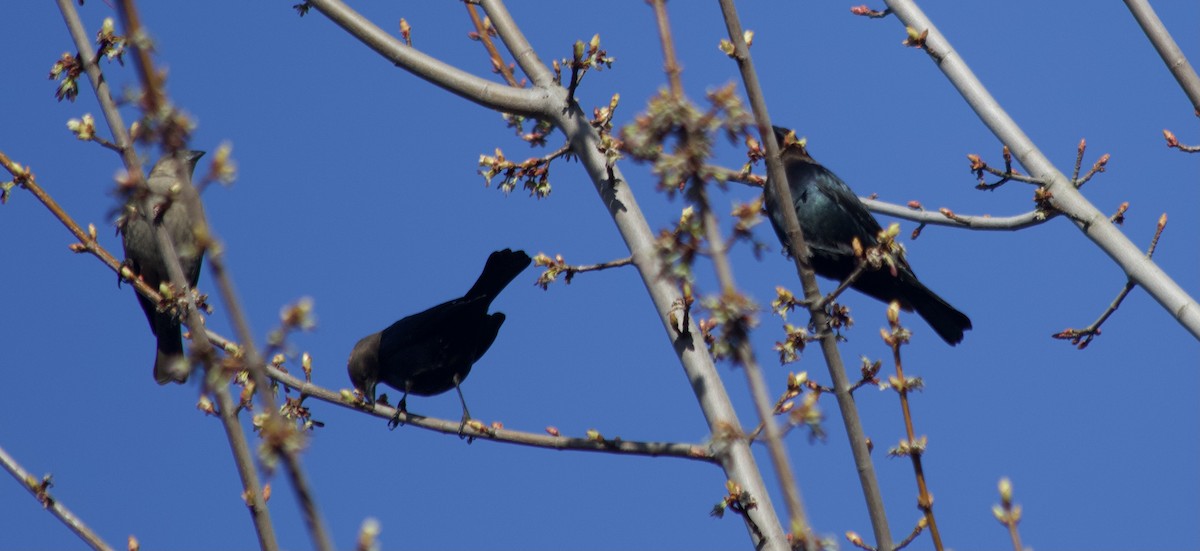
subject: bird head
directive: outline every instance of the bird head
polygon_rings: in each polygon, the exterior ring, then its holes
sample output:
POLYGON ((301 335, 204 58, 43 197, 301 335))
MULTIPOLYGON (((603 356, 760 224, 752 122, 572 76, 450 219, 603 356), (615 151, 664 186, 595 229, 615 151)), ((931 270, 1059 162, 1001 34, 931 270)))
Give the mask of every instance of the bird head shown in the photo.
POLYGON ((785 158, 792 158, 803 161, 814 162, 809 154, 808 146, 809 142, 808 138, 800 138, 796 136, 796 131, 780 126, 773 126, 775 133, 775 142, 779 143, 779 154, 785 158))
POLYGON ((174 175, 178 173, 177 169, 180 165, 179 162, 189 175, 193 172, 198 161, 201 157, 205 155, 205 151, 193 150, 181 150, 176 153, 179 163, 172 162, 170 157, 164 156, 160 158, 151 171, 151 176, 159 175, 164 176, 174 175))

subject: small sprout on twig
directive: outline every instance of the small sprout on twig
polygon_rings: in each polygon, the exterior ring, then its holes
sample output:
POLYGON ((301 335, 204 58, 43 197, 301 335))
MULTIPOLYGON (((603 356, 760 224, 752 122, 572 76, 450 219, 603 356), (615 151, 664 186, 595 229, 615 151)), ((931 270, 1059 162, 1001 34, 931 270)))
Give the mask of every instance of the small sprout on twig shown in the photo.
POLYGON ((691 282, 693 278, 692 266, 696 257, 700 252, 700 248, 703 237, 703 230, 699 217, 695 216, 695 207, 689 206, 682 209, 678 224, 671 230, 661 230, 655 244, 657 252, 671 269, 663 275, 671 278, 680 285, 691 282))
POLYGON ((785 391, 777 401, 774 408, 775 415, 785 413, 793 409, 794 405, 793 399, 801 394, 803 390, 808 384, 808 376, 807 372, 803 372, 797 373, 793 372, 788 375, 786 387, 785 391))
MULTIPOLYGON (((490 37, 497 37, 498 34, 488 16, 485 16, 482 20, 483 33, 490 37)), ((468 37, 470 40, 477 41, 481 40, 481 34, 477 31, 472 31, 468 33, 468 37)))
POLYGON ((97 58, 103 57, 111 60, 115 59, 120 65, 124 66, 123 57, 126 50, 126 42, 125 37, 115 33, 115 25, 112 18, 105 18, 102 24, 102 29, 98 31, 96 40, 97 48, 97 58))
POLYGON ((1169 148, 1175 148, 1188 153, 1194 153, 1200 150, 1200 146, 1181 144, 1170 130, 1164 128, 1163 134, 1169 148))
POLYGON ((404 17, 399 20, 399 31, 404 42, 408 46, 413 46, 411 38, 411 26, 404 17))
POLYGON ((95 122, 92 115, 89 113, 83 115, 81 119, 72 119, 68 120, 67 125, 68 129, 81 141, 92 141, 95 137, 95 122))
POLYGON ((217 414, 215 406, 211 400, 207 395, 201 395, 198 400, 197 405, 197 409, 210 416, 216 416, 217 414))
POLYGON ((1044 187, 1039 187, 1035 189, 1033 200, 1036 206, 1036 210, 1044 216, 1048 213, 1056 212, 1058 210, 1052 205, 1053 193, 1044 187))
POLYGON ((860 535, 853 531, 847 531, 845 534, 847 541, 854 546, 867 551, 877 551, 874 547, 867 544, 865 542, 860 535))
POLYGON ((1077 147, 1077 155, 1071 179, 1073 181, 1077 181, 1079 176, 1079 172, 1081 168, 1082 162, 1087 147, 1086 140, 1082 137, 1077 147))
POLYGON ((507 194, 514 189, 519 181, 523 181, 523 188, 529 191, 530 195, 540 199, 548 196, 551 191, 551 186, 548 180, 550 162, 554 159, 569 154, 570 146, 566 145, 550 154, 543 157, 531 157, 520 163, 515 163, 506 159, 501 149, 497 148, 494 156, 480 155, 479 166, 487 168, 478 172, 485 178, 485 185, 490 185, 493 178, 497 176, 503 176, 503 180, 497 187, 507 194))
POLYGON ((1109 218, 1112 223, 1120 225, 1125 221, 1125 214, 1129 207, 1129 202, 1127 201, 1120 204, 1116 212, 1109 218))
POLYGON ((589 441, 598 442, 604 442, 604 438, 602 434, 597 430, 593 429, 586 429, 586 436, 589 441))
MULTIPOLYGON (((718 46, 719 50, 726 55, 731 58, 735 57, 735 48, 733 43, 727 39, 721 39, 718 46)), ((751 47, 753 42, 754 31, 750 30, 745 30, 743 33, 743 39, 746 44, 747 48, 751 47)))
POLYGON ((922 455, 926 449, 927 445, 927 436, 922 436, 911 441, 906 439, 901 440, 895 447, 889 449, 888 454, 891 457, 922 455))
POLYGON ((58 61, 53 65, 49 75, 49 80, 61 80, 55 91, 55 97, 60 102, 64 100, 74 102, 78 95, 78 77, 83 73, 83 65, 78 56, 64 52, 58 61))
POLYGON ((1094 176, 1098 173, 1105 171, 1107 164, 1111 158, 1111 155, 1106 153, 1097 160, 1086 174, 1079 178, 1072 180, 1076 188, 1082 187, 1086 183, 1094 176))
POLYGON ((731 510, 736 513, 744 516, 749 510, 757 507, 757 503, 751 495, 732 480, 727 480, 726 486, 727 494, 715 505, 710 514, 715 517, 722 518, 727 510, 731 510))
POLYGON ((599 48, 600 44, 599 34, 595 34, 587 44, 582 41, 577 41, 573 47, 572 60, 562 59, 562 65, 572 69, 571 80, 568 87, 568 103, 573 102, 576 89, 586 72, 591 69, 600 70, 611 67, 615 59, 607 55, 606 51, 599 48))
POLYGON ((780 364, 783 365, 797 361, 806 344, 811 338, 805 328, 800 328, 796 327, 791 324, 784 324, 785 340, 776 342, 774 348, 779 354, 780 364))
POLYGON ((307 331, 313 329, 316 325, 316 319, 313 314, 314 306, 314 300, 310 297, 302 297, 296 302, 283 308, 280 315, 283 325, 289 328, 307 331))
MULTIPOLYGON (((928 517, 922 515, 918 520, 910 534, 903 540, 897 543, 894 549, 898 551, 905 548, 914 541, 916 537, 920 535, 929 525, 928 517)), ((940 544, 935 546, 940 549, 940 544)))
POLYGON ((253 411, 253 397, 256 386, 253 380, 246 379, 242 382, 243 388, 239 396, 239 401, 238 408, 244 410, 253 411))
POLYGON ((228 142, 222 142, 217 148, 213 156, 208 173, 204 178, 204 182, 216 181, 224 185, 228 185, 233 183, 237 176, 237 164, 232 158, 232 144, 228 142))
POLYGON ((892 13, 890 7, 882 11, 870 9, 865 5, 851 7, 852 14, 860 16, 864 16, 870 18, 882 18, 892 13))
POLYGON ((544 431, 551 436, 557 437, 560 436, 560 432, 558 428, 553 426, 547 426, 544 431))
POLYGON ((997 521, 1008 528, 1015 549, 1022 549, 1018 528, 1022 515, 1022 506, 1013 502, 1013 490, 1011 480, 1005 477, 998 482, 998 489, 1001 499, 1001 503, 994 506, 992 512, 997 521))
POLYGON ((755 314, 759 307, 748 297, 739 293, 732 292, 716 296, 707 297, 703 302, 703 306, 710 314, 711 319, 722 328, 721 332, 712 345, 712 352, 716 358, 732 357, 736 361, 737 356, 731 354, 744 340, 749 330, 757 325, 757 318, 755 314))
POLYGON ((697 325, 701 333, 701 336, 706 345, 711 351, 716 344, 716 337, 713 333, 713 330, 719 325, 714 320, 707 318, 698 320, 697 325))
POLYGON ((777 297, 771 302, 772 311, 786 321, 787 313, 802 305, 803 301, 799 299, 789 290, 782 286, 776 286, 777 297))
POLYGON ((74 243, 69 246, 70 250, 76 253, 82 253, 90 251, 92 246, 97 242, 97 232, 96 227, 93 223, 89 223, 88 226, 87 234, 89 238, 89 242, 74 243))
POLYGON ((744 241, 751 244, 753 253, 757 258, 761 258, 761 253, 767 249, 767 245, 755 239, 752 229, 762 223, 763 203, 763 196, 760 195, 748 203, 734 202, 731 214, 735 221, 731 242, 744 241))
POLYGON ((906 27, 906 39, 901 43, 905 46, 921 49, 925 48, 929 30, 927 29, 920 32, 917 31, 911 27, 906 27))
POLYGON ((367 517, 362 524, 356 542, 355 551, 378 551, 380 548, 379 535, 381 532, 381 525, 379 521, 373 517, 367 517))
POLYGON ((596 271, 633 264, 632 256, 617 260, 598 264, 573 266, 566 263, 561 255, 556 255, 553 259, 543 253, 539 253, 533 258, 534 266, 543 266, 547 268, 538 278, 535 284, 546 290, 550 284, 557 280, 558 276, 565 273, 564 281, 569 285, 575 274, 585 272, 596 271))
POLYGON ((881 328, 880 332, 883 340, 890 347, 894 347, 901 344, 907 344, 911 337, 911 332, 899 323, 899 316, 900 306, 897 301, 891 301, 887 310, 887 318, 889 322, 890 330, 881 328))

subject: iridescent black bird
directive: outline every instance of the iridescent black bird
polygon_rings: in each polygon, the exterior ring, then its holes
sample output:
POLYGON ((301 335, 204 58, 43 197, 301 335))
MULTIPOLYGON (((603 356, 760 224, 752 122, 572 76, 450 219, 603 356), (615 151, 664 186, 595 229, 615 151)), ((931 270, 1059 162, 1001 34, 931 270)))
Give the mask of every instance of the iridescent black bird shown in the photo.
POLYGON ((396 408, 405 413, 407 395, 431 396, 456 388, 464 411, 459 435, 470 417, 460 386, 474 365, 492 345, 505 318, 501 312, 489 314, 488 310, 495 297, 531 263, 531 258, 523 251, 504 250, 491 253, 479 278, 465 295, 401 319, 385 329, 362 338, 355 346, 348 361, 348 371, 352 385, 366 397, 368 403, 374 403, 377 383, 381 382, 405 393, 396 408))
MULTIPOLYGON (((774 127, 797 216, 806 242, 812 254, 811 263, 815 272, 824 277, 840 281, 845 279, 856 269, 857 261, 851 243, 856 236, 864 248, 876 246, 881 226, 852 191, 840 178, 813 159, 800 141, 784 146, 789 129, 774 127)), ((923 285, 912 271, 907 261, 900 257, 896 263, 896 276, 887 268, 862 273, 851 287, 867 295, 885 302, 898 301, 904 310, 915 310, 946 343, 954 345, 962 341, 964 330, 973 328, 970 319, 923 285)), ((790 252, 782 218, 768 193, 765 202, 770 221, 781 243, 790 252)))

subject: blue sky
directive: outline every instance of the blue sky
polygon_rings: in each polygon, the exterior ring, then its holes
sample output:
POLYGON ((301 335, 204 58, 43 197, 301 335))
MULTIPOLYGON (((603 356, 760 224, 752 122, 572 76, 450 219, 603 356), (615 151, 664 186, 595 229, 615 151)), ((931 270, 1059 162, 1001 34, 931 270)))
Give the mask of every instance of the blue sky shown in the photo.
MULTIPOLYGON (((290 3, 220 1, 142 7, 174 100, 199 121, 192 146, 206 150, 231 140, 241 176, 231 188, 210 187, 202 196, 254 329, 261 336, 278 323, 279 307, 302 296, 314 297, 319 327, 290 341, 292 351, 312 353, 318 385, 346 388, 345 361, 356 339, 405 316, 466 292, 490 251, 510 246, 590 264, 629 255, 580 166, 560 160, 552 169, 553 195, 541 200, 484 187, 475 160, 500 146, 511 159, 535 155, 493 114, 397 69, 315 13, 298 19, 290 3)), ((1023 542, 1039 549, 1184 549, 1195 545, 1200 507, 1197 342, 1143 291, 1136 289, 1088 349, 1080 352, 1048 335, 1095 320, 1126 280, 1118 268, 1070 223, 1060 219, 1025 231, 988 233, 929 227, 906 247, 920 279, 974 320, 961 346, 948 348, 918 318, 905 317, 916 338, 905 351, 906 373, 926 380, 913 405, 917 432, 930 438, 925 465, 943 538, 956 549, 1007 548, 1006 531, 990 516, 999 477, 1010 476, 1024 510, 1023 542)), ((1 256, 9 278, 0 290, 0 444, 34 474, 54 473, 54 495, 117 547, 132 533, 149 549, 251 548, 255 541, 220 425, 194 409, 198 385, 159 387, 151 379, 152 339, 130 289, 96 259, 67 251, 72 238, 28 193, 17 191, 0 211, 1 256)), ((428 433, 310 400, 319 428, 302 458, 339 548, 350 548, 363 518, 377 517, 387 549, 745 549, 741 522, 707 516, 724 491, 720 469, 688 461, 547 451, 428 433)), ((1144 247, 1163 211, 1171 217, 1154 259, 1194 297, 1199 295, 1197 157, 1166 149, 1160 131, 1169 127, 1186 143, 1200 142, 1190 104, 1124 7, 1115 3, 1014 1, 999 4, 929 1, 921 5, 1013 118, 1063 171, 1069 173, 1080 137, 1088 140, 1087 165, 1106 152, 1113 160, 1083 191, 1104 212, 1130 201, 1125 233, 1144 247)), ((808 137, 810 152, 862 194, 974 214, 1012 215, 1031 209, 1032 188, 1015 182, 992 192, 975 191, 967 153, 1000 164, 1000 146, 923 53, 899 46, 905 32, 896 20, 852 17, 848 3, 744 2, 741 8, 773 119, 808 137)), ((629 440, 704 441, 707 428, 637 275, 630 268, 583 275, 543 292, 531 267, 493 305, 508 316, 499 338, 462 387, 475 417, 535 432, 550 424, 573 436, 590 429, 629 440)), ((74 104, 56 102, 46 73, 71 42, 53 6, 14 1, 0 11, 11 24, 0 115, 0 151, 35 170, 40 182, 79 222, 97 224, 103 245, 120 254, 110 222, 117 155, 69 135, 65 120, 99 112, 89 90, 74 104)), ((543 60, 569 57, 571 43, 598 33, 616 65, 586 77, 577 95, 586 111, 621 93, 617 124, 629 123, 665 80, 651 11, 642 1, 608 3, 515 3, 510 9, 543 60)), ((787 443, 812 521, 819 534, 871 533, 835 403, 825 397, 827 442, 810 443, 797 432, 787 443)), ((401 16, 411 24, 416 48, 484 76, 490 67, 460 3, 357 3, 365 15, 394 31, 401 16)), ((911 465, 882 453, 903 437, 895 394, 865 388, 857 396, 896 539, 919 518, 911 465)), ((737 68, 715 46, 725 31, 715 4, 670 3, 689 96, 737 79, 737 68)), ((0 483, 0 549, 70 548, 78 541, 15 483, 0 483)), ((744 248, 733 253, 738 284, 766 307, 777 285, 800 287, 765 223, 756 234, 773 248, 758 261, 744 248)), ((889 357, 876 332, 885 324, 883 305, 849 292, 856 324, 841 352, 848 361, 889 357)), ((782 368, 772 360, 781 322, 764 311, 753 343, 776 392, 790 369, 829 381, 818 353, 782 368)), ((657 194, 646 168, 626 161, 621 165, 654 229, 673 223, 684 204, 657 194)), ((276 474, 270 507, 283 548, 311 547, 287 483, 276 474)), ((1196 54, 1200 5, 1165 1, 1156 8, 1186 53, 1196 54)), ((413 412, 454 419, 460 407, 453 393, 409 401, 413 412)), ((742 372, 720 367, 744 424, 755 422, 742 372)), ((104 2, 89 2, 80 11, 93 33, 111 10, 104 2)), ((105 65, 117 90, 133 85, 131 69, 105 65)), ((723 144, 718 161, 737 168, 745 158, 737 147, 723 144)), ((756 191, 734 185, 715 201, 749 201, 756 191)), ((219 302, 209 326, 233 336, 219 302)), ((701 265, 700 291, 715 289, 709 269, 701 265)), ((763 449, 759 461, 776 491, 763 449)), ((216 296, 206 273, 199 286, 216 296)))

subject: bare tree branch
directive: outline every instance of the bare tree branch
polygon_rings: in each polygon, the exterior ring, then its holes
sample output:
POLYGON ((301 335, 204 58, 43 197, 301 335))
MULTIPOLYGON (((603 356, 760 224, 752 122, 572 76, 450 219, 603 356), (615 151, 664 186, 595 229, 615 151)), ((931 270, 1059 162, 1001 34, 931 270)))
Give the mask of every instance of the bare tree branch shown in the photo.
POLYGON ((1077 190, 1070 180, 1052 164, 990 94, 947 40, 912 0, 886 0, 887 4, 906 26, 926 35, 924 45, 933 60, 990 130, 1006 145, 1037 180, 1045 182, 1053 206, 1067 215, 1091 241, 1112 258, 1131 279, 1144 288, 1185 328, 1200 340, 1200 305, 1151 260, 1147 259, 1137 247, 1077 190))
MULTIPOLYGON (((545 90, 514 88, 473 75, 412 48, 386 32, 339 0, 310 0, 310 4, 327 17, 370 48, 403 69, 427 81, 470 101, 492 109, 527 116, 542 117, 548 104, 545 90)), ((518 63, 522 63, 522 57, 516 56, 518 63)), ((533 79, 538 85, 544 84, 533 79)))
MULTIPOLYGON (((96 62, 97 58, 73 3, 69 0, 59 0, 58 5, 95 92, 127 171, 135 181, 144 184, 144 178, 139 160, 130 141, 125 125, 96 62)), ((244 434, 235 417, 235 408, 223 406, 233 403, 227 388, 211 388, 221 406, 219 415, 233 454, 261 549, 268 550, 278 549, 269 513, 262 492, 254 461, 244 434)), ((125 276, 113 257, 99 247, 94 236, 88 236, 30 179, 33 187, 26 186, 76 235, 86 247, 121 275, 125 276)), ((177 257, 173 253, 173 246, 161 226, 155 233, 161 246, 164 240, 168 268, 172 270, 172 281, 179 289, 187 289, 177 257)), ((139 279, 132 282, 139 292, 156 303, 160 300, 157 292, 139 279)), ((187 320, 189 327, 203 327, 193 306, 191 319, 187 320)), ((207 342, 200 338, 203 347, 207 347, 207 342)))
MULTIPOLYGON (((768 193, 780 208, 790 249, 799 275, 814 326, 820 330, 828 326, 828 317, 819 304, 822 298, 809 257, 809 251, 793 205, 789 184, 779 156, 780 150, 775 138, 766 104, 733 0, 719 0, 730 40, 734 46, 734 58, 737 62, 765 149, 768 174, 768 193)), ((855 461, 860 483, 871 520, 877 548, 884 551, 892 551, 893 543, 879 486, 875 474, 867 442, 850 389, 851 385, 832 332, 822 331, 823 335, 819 342, 834 386, 836 397, 855 461)))
POLYGON ((0 465, 28 490, 41 504, 73 532, 92 548, 101 551, 113 551, 112 547, 105 542, 79 518, 57 500, 51 496, 48 491, 51 485, 49 475, 39 480, 22 468, 4 449, 0 447, 0 465))
POLYGON ((1195 111, 1200 112, 1200 78, 1180 48, 1157 15, 1147 0, 1125 0, 1126 5, 1156 50, 1191 102, 1195 111))

